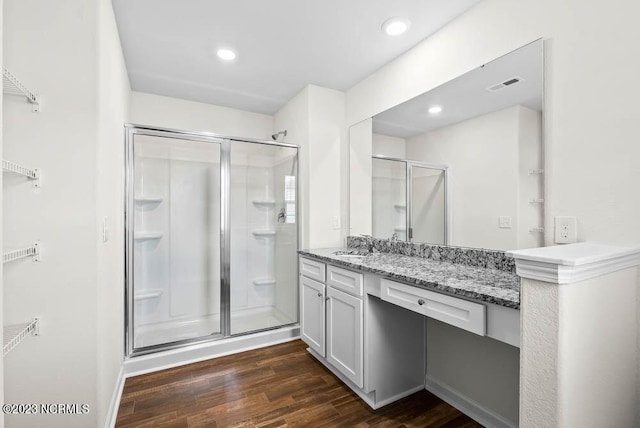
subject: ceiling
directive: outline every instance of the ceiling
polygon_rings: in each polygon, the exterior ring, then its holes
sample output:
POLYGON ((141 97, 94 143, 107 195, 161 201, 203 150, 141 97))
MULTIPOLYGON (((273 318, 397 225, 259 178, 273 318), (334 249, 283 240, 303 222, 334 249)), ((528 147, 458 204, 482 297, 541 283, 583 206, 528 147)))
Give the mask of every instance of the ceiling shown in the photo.
POLYGON ((481 0, 180 0, 112 0, 132 90, 202 102, 272 115, 308 84, 345 91, 412 47, 481 0), (410 19, 410 30, 403 35, 392 37, 381 32, 382 23, 395 15, 410 19), (237 52, 237 58, 228 64, 217 58, 216 51, 222 47, 231 48, 237 52))
POLYGON ((430 91, 375 116, 373 122, 373 133, 403 138, 407 138, 481 115, 501 110, 514 105, 521 105, 541 112, 543 100, 543 58, 542 41, 538 40, 467 73, 430 91), (487 88, 515 77, 521 81, 494 92, 489 92, 487 88), (435 105, 442 106, 442 111, 435 115, 429 114, 428 108, 435 105))

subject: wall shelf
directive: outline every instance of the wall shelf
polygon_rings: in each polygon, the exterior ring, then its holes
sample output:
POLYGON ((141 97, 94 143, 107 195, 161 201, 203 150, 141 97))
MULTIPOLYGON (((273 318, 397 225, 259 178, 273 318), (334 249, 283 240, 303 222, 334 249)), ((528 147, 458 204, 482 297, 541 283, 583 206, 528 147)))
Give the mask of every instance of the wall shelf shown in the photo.
POLYGON ((28 257, 33 257, 33 261, 40 261, 40 248, 39 243, 35 243, 31 246, 3 253, 3 264, 9 262, 28 257))
POLYGON ((253 280, 253 284, 257 286, 274 285, 275 285, 276 281, 276 279, 274 278, 261 278, 253 280))
POLYGON ((36 316, 30 323, 3 327, 3 356, 5 356, 22 342, 27 336, 31 335, 38 336, 40 333, 40 319, 36 316))
POLYGON ((160 239, 165 235, 161 232, 138 232, 134 234, 134 239, 137 241, 146 241, 160 239))
POLYGON ((138 301, 156 298, 161 296, 163 293, 163 289, 150 289, 141 291, 134 294, 134 301, 138 301))
POLYGON ((40 187, 40 171, 37 169, 28 168, 13 162, 8 161, 3 159, 2 164, 3 171, 14 173, 25 176, 29 179, 33 180, 33 187, 40 187))
POLYGON ((255 237, 274 237, 276 234, 275 230, 256 230, 252 232, 255 237))
POLYGON ((42 109, 42 97, 39 95, 31 91, 5 67, 3 67, 3 93, 8 94, 24 96, 28 102, 32 104, 32 112, 39 113, 42 109))
POLYGON ((141 196, 139 197, 135 197, 134 199, 136 203, 141 204, 158 204, 160 203, 165 199, 161 196, 141 196))
POLYGON ((275 206, 275 200, 253 200, 252 202, 256 207, 261 208, 271 208, 275 206))
POLYGON ((394 204, 394 208, 398 210, 406 210, 406 204, 394 204))

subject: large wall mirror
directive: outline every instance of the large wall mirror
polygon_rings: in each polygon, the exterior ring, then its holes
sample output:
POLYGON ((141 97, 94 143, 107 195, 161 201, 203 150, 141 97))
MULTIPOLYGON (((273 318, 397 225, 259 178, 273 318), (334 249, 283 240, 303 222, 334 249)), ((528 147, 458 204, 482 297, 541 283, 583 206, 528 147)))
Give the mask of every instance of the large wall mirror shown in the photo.
POLYGON ((350 132, 350 234, 459 246, 506 250, 543 246, 543 220, 544 206, 543 183, 543 41, 538 40, 469 72, 434 89, 351 127, 350 132))

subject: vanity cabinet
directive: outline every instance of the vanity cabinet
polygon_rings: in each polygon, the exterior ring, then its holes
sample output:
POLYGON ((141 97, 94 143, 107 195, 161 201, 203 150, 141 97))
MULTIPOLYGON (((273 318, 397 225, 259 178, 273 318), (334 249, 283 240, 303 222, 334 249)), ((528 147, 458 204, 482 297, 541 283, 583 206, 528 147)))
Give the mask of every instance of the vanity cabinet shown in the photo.
MULTIPOLYGON (((329 285, 327 289, 327 321, 326 326, 327 360, 357 386, 363 389, 363 299, 348 294, 329 285)), ((362 274, 351 274, 360 276, 359 280, 362 281, 362 274)))
POLYGON ((325 307, 325 285, 309 278, 301 276, 300 282, 301 286, 300 299, 300 328, 301 339, 306 343, 316 352, 323 357, 325 357, 325 316, 326 312, 325 307))
POLYGON ((308 351, 344 382, 370 406, 375 409, 423 389, 425 372, 425 322, 423 316, 380 300, 380 278, 374 275, 361 273, 300 257, 300 318, 301 338, 309 346, 308 351))

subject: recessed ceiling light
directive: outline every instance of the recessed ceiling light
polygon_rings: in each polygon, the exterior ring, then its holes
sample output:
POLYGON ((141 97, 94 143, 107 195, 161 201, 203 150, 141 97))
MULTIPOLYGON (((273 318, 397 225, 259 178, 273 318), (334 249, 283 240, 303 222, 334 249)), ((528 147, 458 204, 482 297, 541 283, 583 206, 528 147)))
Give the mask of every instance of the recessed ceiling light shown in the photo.
POLYGON ((227 61, 231 61, 235 59, 236 57, 236 53, 232 50, 224 48, 223 49, 219 49, 217 52, 217 56, 221 59, 227 61))
POLYGON ((441 112, 442 112, 443 109, 442 106, 436 105, 429 107, 428 112, 431 114, 437 114, 441 112))
POLYGON ((410 23, 408 19, 397 17, 393 17, 384 22, 382 26, 382 31, 386 34, 391 36, 395 36, 400 35, 406 32, 409 28, 410 23))

